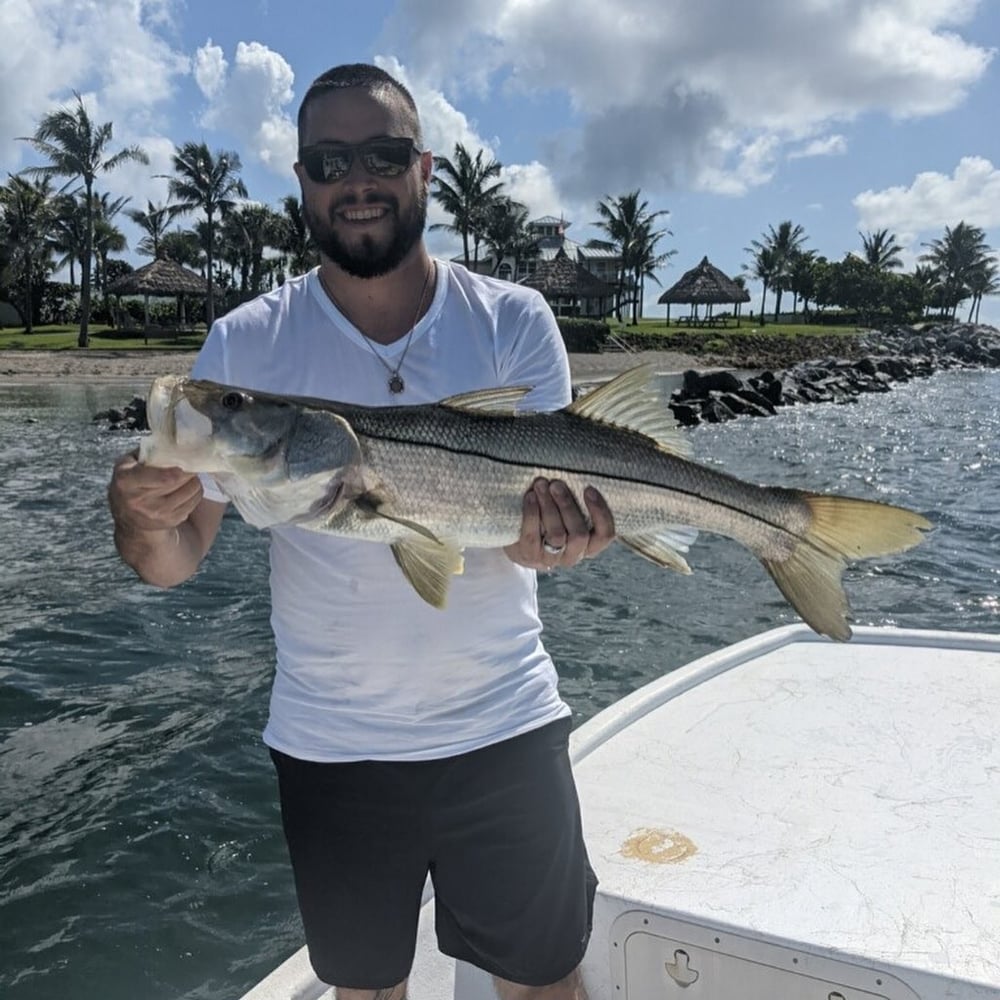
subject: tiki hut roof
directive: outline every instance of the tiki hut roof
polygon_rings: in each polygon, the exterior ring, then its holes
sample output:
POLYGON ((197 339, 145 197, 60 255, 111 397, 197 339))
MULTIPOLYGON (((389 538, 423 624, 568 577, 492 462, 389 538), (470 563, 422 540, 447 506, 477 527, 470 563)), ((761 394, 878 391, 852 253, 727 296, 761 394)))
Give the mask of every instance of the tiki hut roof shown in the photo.
POLYGON ((662 294, 657 300, 659 304, 671 303, 686 304, 730 304, 750 301, 750 293, 709 262, 706 255, 698 265, 685 273, 678 282, 662 294))
POLYGON ((119 295, 175 296, 181 293, 207 295, 207 281, 198 274, 170 260, 157 259, 115 281, 108 288, 109 293, 119 295))
POLYGON ((563 297, 593 298, 610 297, 615 292, 612 287, 598 278, 581 265, 565 256, 560 256, 551 260, 538 260, 534 274, 524 279, 520 283, 541 292, 546 298, 563 297))

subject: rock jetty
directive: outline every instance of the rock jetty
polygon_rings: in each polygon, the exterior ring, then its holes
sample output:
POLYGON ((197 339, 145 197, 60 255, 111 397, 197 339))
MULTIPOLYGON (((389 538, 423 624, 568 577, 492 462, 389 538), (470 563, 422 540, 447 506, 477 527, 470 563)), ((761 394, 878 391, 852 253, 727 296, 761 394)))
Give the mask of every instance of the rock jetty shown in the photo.
POLYGON ((732 371, 699 372, 691 369, 684 373, 682 386, 672 394, 670 405, 677 421, 685 427, 705 422, 715 423, 745 415, 757 417, 772 415, 781 407, 812 403, 851 403, 864 393, 891 391, 893 384, 928 376, 943 370, 962 368, 1000 368, 1000 332, 995 327, 971 324, 954 324, 924 328, 899 327, 862 334, 856 342, 859 356, 849 358, 833 357, 801 361, 786 369, 766 369, 742 378, 732 371))

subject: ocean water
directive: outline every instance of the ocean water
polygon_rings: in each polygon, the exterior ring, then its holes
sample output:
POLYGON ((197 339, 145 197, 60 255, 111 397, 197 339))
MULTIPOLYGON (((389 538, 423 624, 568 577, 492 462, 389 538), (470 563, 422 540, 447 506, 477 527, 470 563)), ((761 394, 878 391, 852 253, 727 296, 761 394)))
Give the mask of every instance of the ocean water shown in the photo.
MULTIPOLYGON (((235 998, 299 945, 300 931, 280 827, 271 766, 261 743, 273 654, 266 589, 266 538, 233 517, 227 521, 203 572, 183 586, 165 593, 139 584, 114 555, 104 493, 113 459, 137 441, 90 422, 95 411, 127 400, 146 385, 86 386, 65 382, 56 385, 0 386, 0 581, 0 995, 6 1000, 235 998)), ((848 570, 846 581, 856 623, 1000 631, 1000 372, 946 372, 849 405, 792 408, 774 416, 691 430, 698 459, 755 481, 847 493, 904 504, 925 513, 937 525, 925 545, 901 557, 869 561, 848 570)), ((673 576, 618 548, 572 571, 543 577, 539 586, 547 642, 560 670, 563 692, 580 722, 646 681, 725 644, 796 619, 762 569, 736 544, 705 535, 691 551, 692 577, 673 576)))

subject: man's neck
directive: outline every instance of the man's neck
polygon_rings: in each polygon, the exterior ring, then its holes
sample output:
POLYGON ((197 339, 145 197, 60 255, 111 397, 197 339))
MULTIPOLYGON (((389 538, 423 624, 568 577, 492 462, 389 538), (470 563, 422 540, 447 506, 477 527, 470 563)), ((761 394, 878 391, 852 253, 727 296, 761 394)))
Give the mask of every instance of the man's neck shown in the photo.
POLYGON ((384 344, 391 343, 408 334, 429 307, 434 295, 435 265, 422 245, 390 273, 374 278, 356 278, 325 258, 321 264, 320 277, 324 290, 350 322, 371 340, 384 344))

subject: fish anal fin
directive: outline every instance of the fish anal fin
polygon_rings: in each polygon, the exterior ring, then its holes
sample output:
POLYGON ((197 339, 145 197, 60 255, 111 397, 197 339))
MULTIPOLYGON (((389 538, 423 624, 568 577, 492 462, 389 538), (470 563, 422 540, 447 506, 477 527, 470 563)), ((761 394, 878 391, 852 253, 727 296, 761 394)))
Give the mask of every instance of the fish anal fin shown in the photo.
POLYGON ((393 556, 406 578, 421 598, 434 607, 440 609, 445 608, 451 576, 463 573, 464 561, 461 550, 451 544, 438 542, 421 535, 391 544, 393 556))
POLYGON ((509 414, 514 412, 517 404, 532 390, 530 386, 514 386, 510 387, 489 388, 451 396, 441 401, 439 405, 453 409, 471 411, 482 411, 509 414))
POLYGON ((638 432, 653 440, 662 451, 686 457, 692 450, 690 442, 677 425, 669 406, 669 397, 652 380, 656 370, 650 364, 642 364, 626 371, 593 390, 579 397, 567 408, 567 412, 583 418, 638 432))
POLYGON ((690 575, 692 571, 680 552, 686 552, 697 536, 697 530, 684 526, 672 526, 649 535, 618 535, 617 540, 632 550, 660 567, 670 569, 685 575, 690 575))

